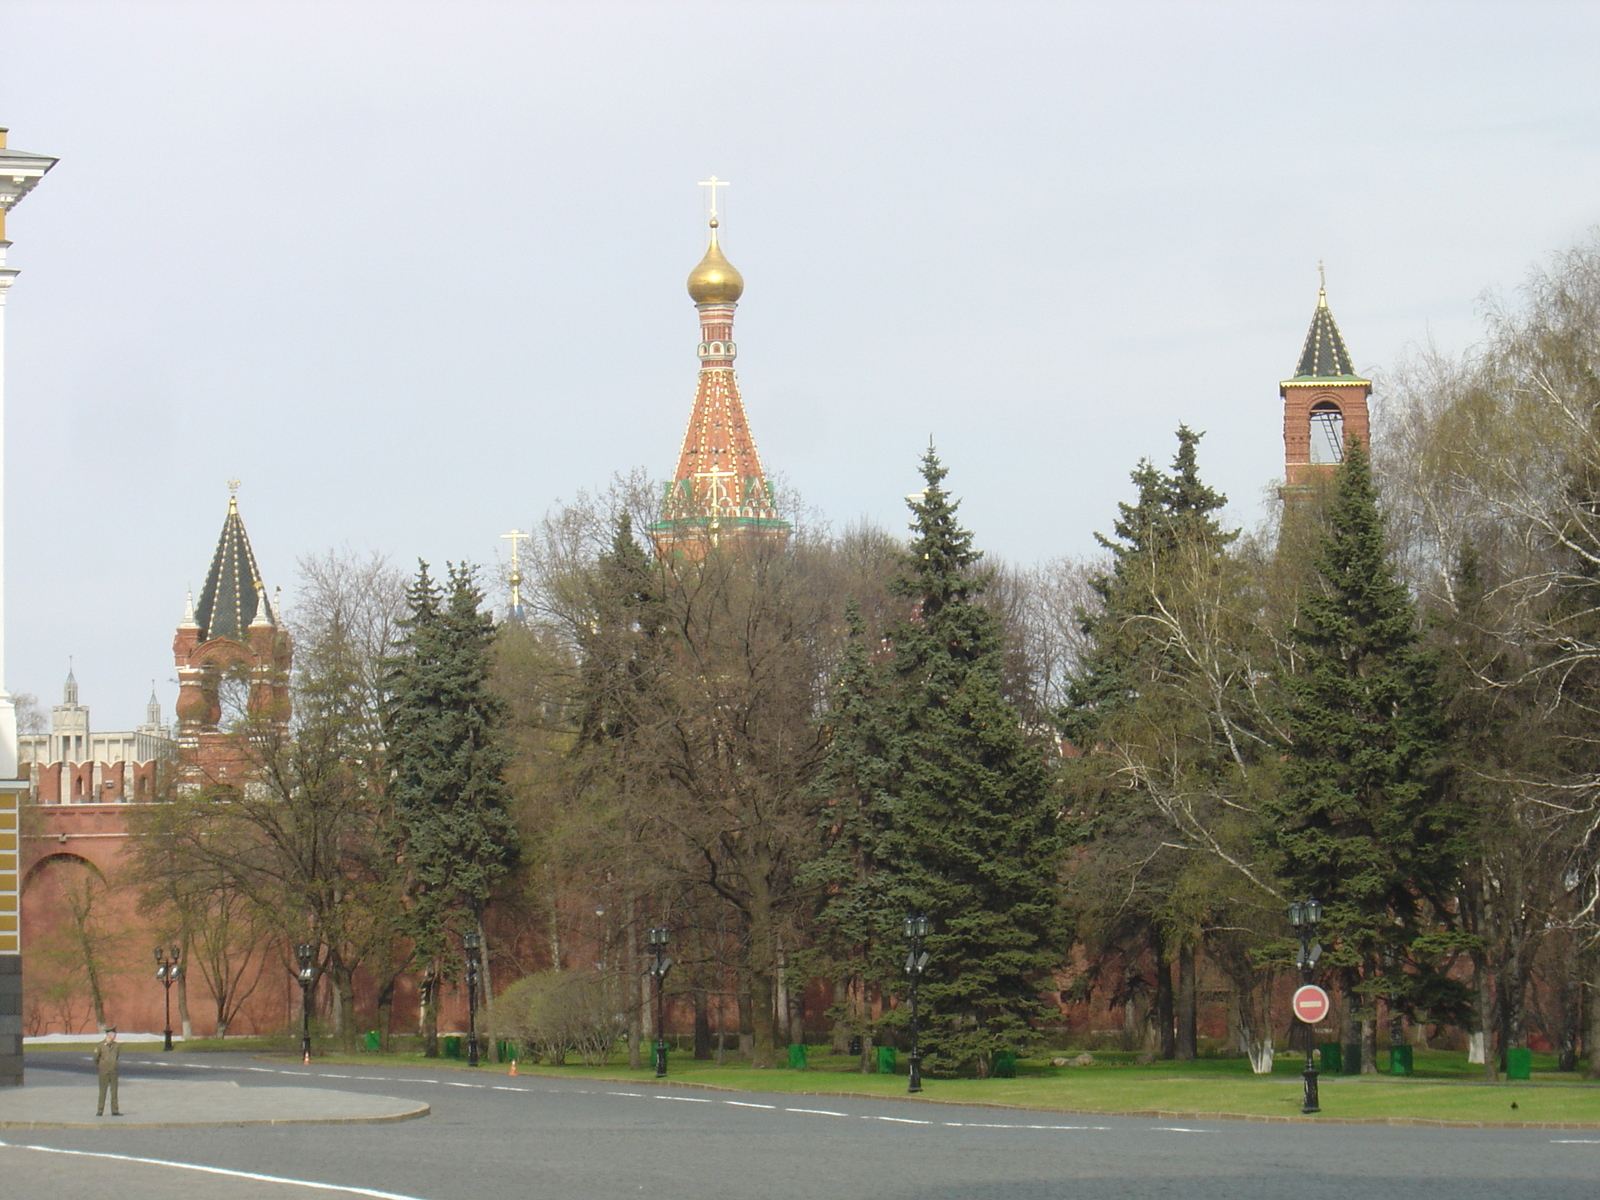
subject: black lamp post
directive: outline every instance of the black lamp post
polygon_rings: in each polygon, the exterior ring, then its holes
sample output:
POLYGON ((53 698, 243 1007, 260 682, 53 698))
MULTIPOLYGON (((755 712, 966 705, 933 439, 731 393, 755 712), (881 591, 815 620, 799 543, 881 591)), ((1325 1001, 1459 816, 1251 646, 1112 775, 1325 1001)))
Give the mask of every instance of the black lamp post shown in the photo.
POLYGON ((164 1051, 171 1051, 173 1047, 170 1006, 170 987, 182 976, 182 968, 179 962, 180 948, 175 946, 168 951, 162 947, 155 948, 154 957, 156 964, 156 978, 164 984, 165 1016, 164 1051))
POLYGON ((465 951, 467 971, 466 976, 469 1012, 468 1065, 474 1067, 479 1066, 479 1052, 476 1025, 477 992, 481 962, 481 938, 475 929, 466 932, 463 936, 463 946, 465 951))
POLYGON ((922 1089, 920 1067, 920 1053, 918 1041, 918 984, 930 958, 923 948, 924 942, 931 930, 931 920, 925 916, 911 916, 904 919, 904 930, 909 946, 905 969, 910 979, 910 1040, 908 1093, 919 1093, 922 1089))
MULTIPOLYGON (((1313 898, 1302 902, 1291 902, 1288 911, 1289 919, 1299 939, 1299 950, 1297 965, 1302 975, 1302 984, 1311 984, 1315 965, 1321 955, 1322 947, 1314 941, 1316 929, 1323 915, 1321 902, 1313 898)), ((1303 1073, 1304 1087, 1303 1114, 1319 1113, 1318 1076, 1314 1059, 1314 1026, 1304 1022, 1305 1063, 1303 1073)))
POLYGON ((672 965, 672 960, 665 955, 670 934, 668 928, 659 926, 650 928, 647 932, 647 941, 652 957, 650 972, 655 981, 656 1001, 656 1039, 654 1045, 655 1078, 664 1078, 667 1072, 667 1045, 665 1039, 663 989, 664 980, 672 965))
POLYGON ((310 1059, 311 1041, 309 1031, 309 1023, 311 1007, 310 990, 315 978, 314 957, 314 946, 310 943, 300 943, 295 950, 299 965, 298 980, 302 989, 302 1046, 303 1062, 309 1065, 310 1059))

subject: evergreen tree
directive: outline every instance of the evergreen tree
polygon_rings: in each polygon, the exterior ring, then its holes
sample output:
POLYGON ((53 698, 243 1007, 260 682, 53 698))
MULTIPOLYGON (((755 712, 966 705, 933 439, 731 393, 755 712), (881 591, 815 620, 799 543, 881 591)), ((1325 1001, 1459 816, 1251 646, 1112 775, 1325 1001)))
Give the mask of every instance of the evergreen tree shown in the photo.
POLYGON ((409 612, 389 675, 390 689, 385 722, 397 831, 412 882, 415 935, 424 960, 439 955, 447 926, 463 908, 478 922, 497 884, 518 860, 518 833, 509 811, 509 791, 503 779, 507 758, 497 735, 505 719, 505 703, 488 687, 495 627, 470 568, 451 565, 447 588, 440 590, 423 563, 407 594, 409 612))
POLYGON ((1428 959, 1431 918, 1447 911, 1467 823, 1446 787, 1445 730, 1436 685, 1436 661, 1421 643, 1412 599, 1386 552, 1385 532, 1366 449, 1353 437, 1337 473, 1312 585, 1303 597, 1291 636, 1297 652, 1283 682, 1287 695, 1287 760, 1282 789, 1265 799, 1266 841, 1280 856, 1282 873, 1299 895, 1314 895, 1324 903, 1323 937, 1334 943, 1323 965, 1346 968, 1347 982, 1359 995, 1390 997, 1391 1009, 1416 995, 1440 992, 1428 959))
POLYGON ((1040 1008, 1039 988, 1064 948, 1056 874, 1060 847, 1046 746, 1024 734, 1017 714, 1001 695, 1002 639, 996 616, 979 602, 988 578, 976 570, 980 555, 956 517, 956 504, 942 487, 945 471, 931 447, 921 463, 927 489, 912 502, 914 535, 893 590, 911 603, 911 615, 892 626, 886 651, 870 662, 860 647, 846 660, 843 689, 834 697, 835 730, 824 775, 848 800, 834 854, 854 863, 862 877, 833 897, 824 918, 863 944, 873 977, 892 979, 904 950, 901 923, 910 914, 932 917, 934 931, 927 944, 931 960, 923 985, 930 1070, 971 1067, 986 1075, 995 1053, 1017 1047, 1040 1008))
POLYGON ((1138 620, 1155 613, 1175 574, 1192 569, 1194 552, 1218 560, 1237 537, 1237 531, 1223 531, 1213 515, 1226 504, 1226 497, 1200 481, 1196 449, 1202 435, 1181 424, 1176 434, 1179 444, 1170 473, 1164 473, 1144 459, 1130 475, 1139 492, 1133 504, 1119 503, 1119 517, 1113 524, 1115 540, 1096 533, 1096 540, 1113 555, 1112 571, 1090 582, 1103 604, 1099 612, 1080 616, 1089 648, 1068 686, 1068 697, 1059 718, 1063 733, 1074 745, 1088 749, 1104 722, 1140 694, 1140 661, 1154 641, 1138 620))

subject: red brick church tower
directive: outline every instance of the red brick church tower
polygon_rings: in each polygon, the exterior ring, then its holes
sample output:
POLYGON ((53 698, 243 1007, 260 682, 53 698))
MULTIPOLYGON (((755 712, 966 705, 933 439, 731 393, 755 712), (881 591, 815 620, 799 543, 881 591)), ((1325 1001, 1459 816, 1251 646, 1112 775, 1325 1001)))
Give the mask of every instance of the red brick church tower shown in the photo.
POLYGON ((1342 459, 1347 440, 1353 436, 1366 445, 1369 438, 1368 400, 1372 382, 1356 375, 1344 342, 1328 306, 1324 282, 1294 376, 1279 385, 1284 407, 1285 484, 1281 491, 1286 500, 1308 497, 1342 459))
POLYGON ((745 282, 718 246, 715 188, 726 185, 714 177, 707 183, 712 193, 709 248, 688 279, 688 291, 698 310, 701 329, 697 390, 674 478, 666 488, 660 520, 648 528, 659 554, 699 560, 711 547, 732 542, 784 541, 791 527, 776 514, 772 487, 764 474, 740 394, 734 368, 733 316, 745 282))
POLYGON ((237 507, 236 483, 231 483, 228 512, 197 606, 190 600, 173 642, 179 685, 177 708, 180 780, 185 787, 242 786, 249 771, 249 756, 225 723, 224 708, 237 708, 229 717, 248 717, 266 732, 286 730, 289 718, 288 678, 291 662, 291 643, 273 611, 237 507), (233 695, 239 697, 236 706, 228 703, 233 695))

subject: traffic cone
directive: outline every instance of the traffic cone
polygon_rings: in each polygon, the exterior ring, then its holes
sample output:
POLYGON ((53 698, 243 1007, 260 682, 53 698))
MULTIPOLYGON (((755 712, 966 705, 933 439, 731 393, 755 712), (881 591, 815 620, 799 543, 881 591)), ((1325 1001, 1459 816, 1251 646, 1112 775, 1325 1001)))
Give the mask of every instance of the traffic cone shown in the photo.
POLYGON ((303 1059, 303 1065, 310 1065, 311 1061, 310 1058, 309 1051, 305 1051, 303 1059))
POLYGON ((514 1077, 517 1075, 516 1061, 514 1057, 510 1063, 508 1075, 514 1077))

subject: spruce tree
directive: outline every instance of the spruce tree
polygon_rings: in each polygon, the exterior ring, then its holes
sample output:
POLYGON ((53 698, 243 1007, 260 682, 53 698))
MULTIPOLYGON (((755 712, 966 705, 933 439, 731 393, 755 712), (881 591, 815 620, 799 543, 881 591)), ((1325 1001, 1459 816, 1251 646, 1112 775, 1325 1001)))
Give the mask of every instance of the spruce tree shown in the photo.
POLYGON ((505 702, 488 687, 495 627, 470 568, 451 565, 446 589, 440 590, 423 563, 407 594, 409 614, 389 672, 390 690, 385 722, 397 832, 412 883, 415 935, 424 959, 441 953, 446 928, 464 908, 478 922, 495 888, 518 859, 518 834, 509 810, 509 791, 503 777, 508 757, 497 736, 505 720, 505 702))
POLYGON ((1333 942, 1323 965, 1345 967, 1349 984, 1368 997, 1387 995, 1395 1006, 1435 984, 1426 954, 1431 915, 1446 910, 1466 826, 1446 786, 1444 729, 1434 658, 1421 643, 1413 602, 1386 551, 1385 530, 1366 450, 1354 437, 1338 470, 1312 582, 1301 602, 1291 637, 1296 653, 1282 682, 1287 694, 1287 760, 1282 788, 1264 800, 1268 843, 1280 857, 1281 873, 1298 894, 1314 896, 1324 902, 1323 940, 1333 942))
POLYGON ((1002 638, 996 615, 978 601, 989 579, 976 569, 981 556, 956 518, 956 503, 942 487, 945 471, 931 447, 921 463, 926 490, 912 501, 913 538, 893 590, 911 603, 910 614, 891 628, 885 650, 868 663, 859 649, 847 662, 846 680, 859 679, 859 686, 834 698, 836 728, 825 773, 859 808, 843 831, 864 876, 835 897, 827 917, 862 941, 877 979, 893 979, 904 950, 901 923, 911 914, 931 917, 930 963, 922 985, 929 1070, 971 1068, 986 1075, 996 1053, 1017 1048, 1040 1009, 1039 990, 1064 948, 1056 874, 1060 849, 1046 745, 1024 734, 1017 714, 1001 694, 1002 638))

